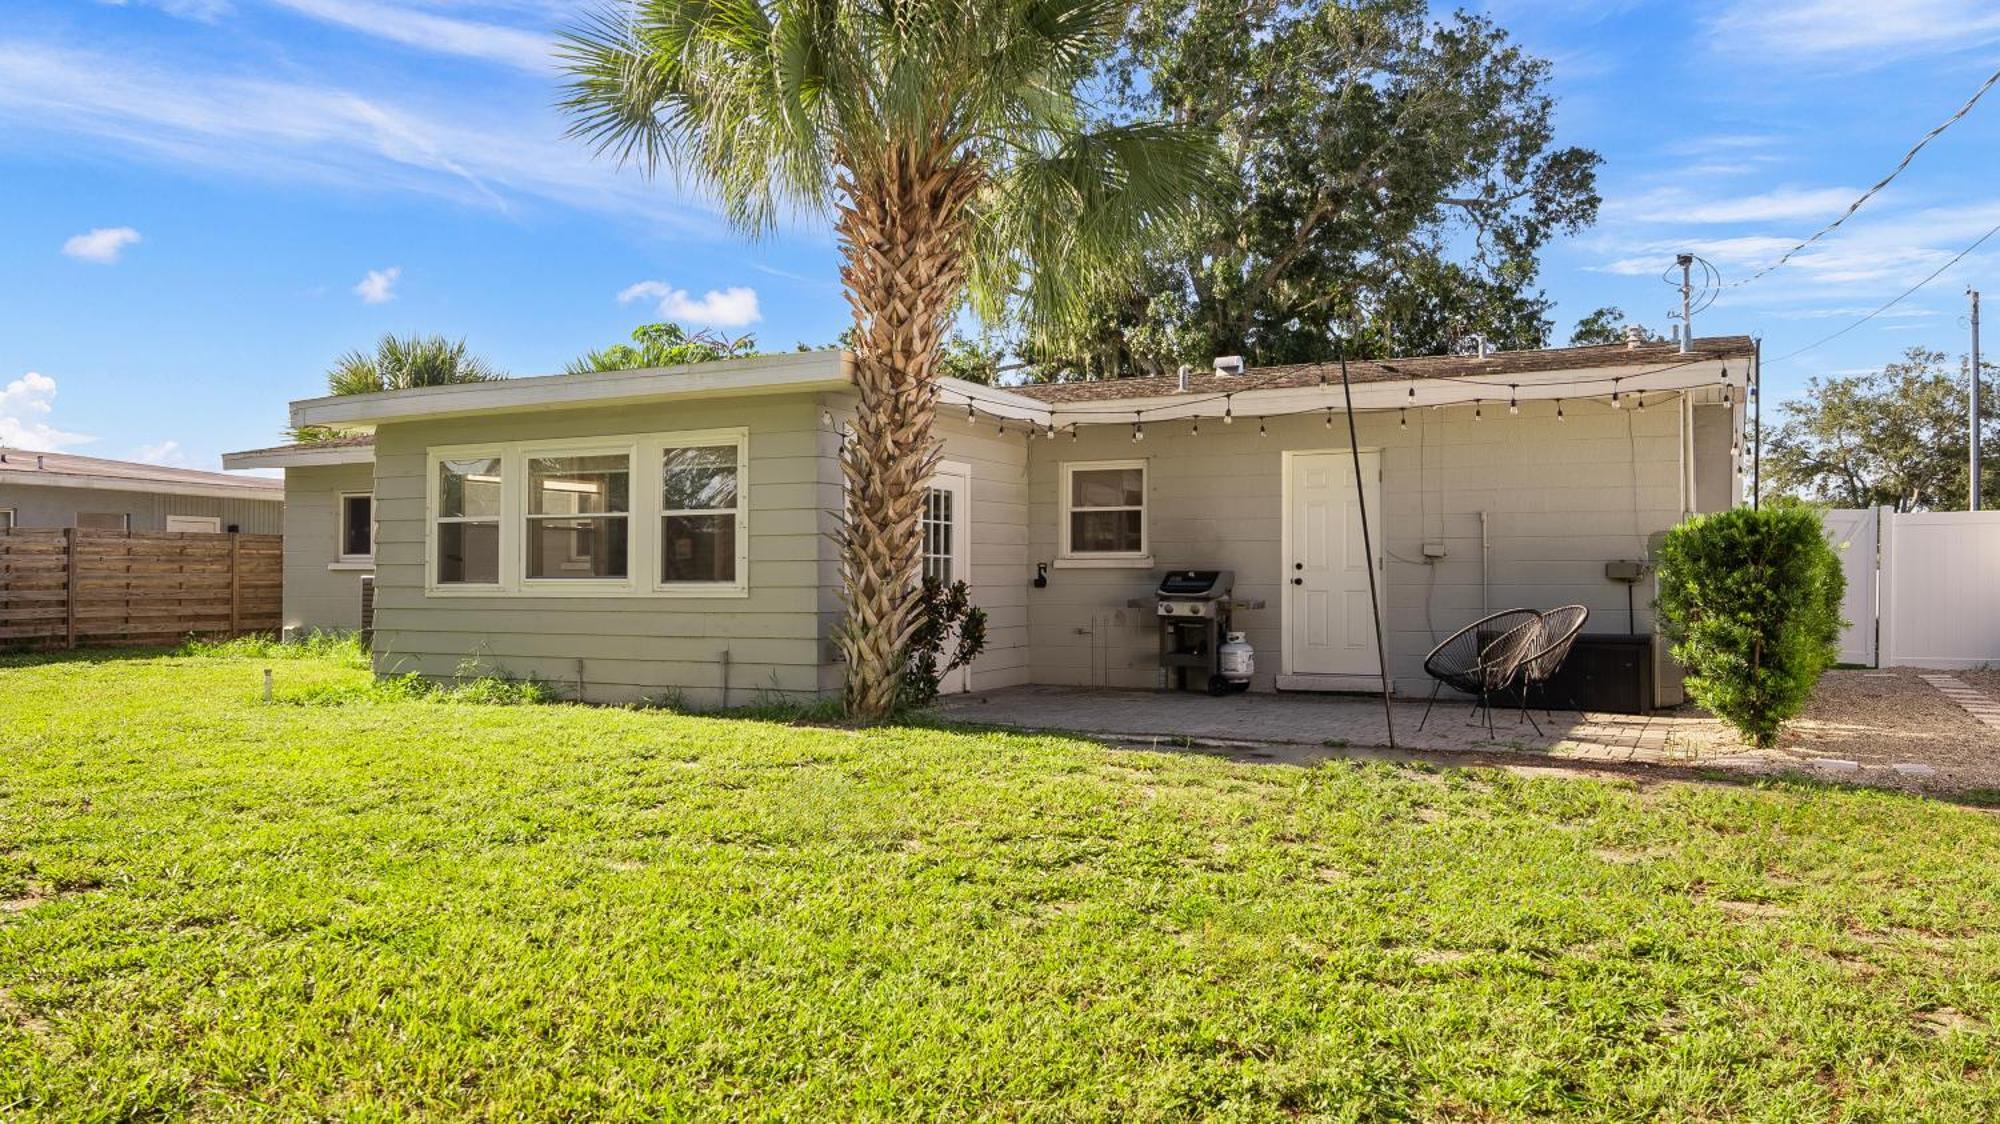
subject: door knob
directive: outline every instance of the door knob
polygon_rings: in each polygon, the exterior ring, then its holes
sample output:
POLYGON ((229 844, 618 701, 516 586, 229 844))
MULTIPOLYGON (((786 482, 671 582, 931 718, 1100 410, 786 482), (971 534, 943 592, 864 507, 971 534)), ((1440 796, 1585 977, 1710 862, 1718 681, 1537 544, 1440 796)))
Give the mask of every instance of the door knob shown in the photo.
POLYGON ((1299 586, 1303 586, 1303 579, 1299 577, 1295 577, 1292 581, 1292 584, 1299 586))
POLYGON ((1294 570, 1303 570, 1303 562, 1294 562, 1294 570))

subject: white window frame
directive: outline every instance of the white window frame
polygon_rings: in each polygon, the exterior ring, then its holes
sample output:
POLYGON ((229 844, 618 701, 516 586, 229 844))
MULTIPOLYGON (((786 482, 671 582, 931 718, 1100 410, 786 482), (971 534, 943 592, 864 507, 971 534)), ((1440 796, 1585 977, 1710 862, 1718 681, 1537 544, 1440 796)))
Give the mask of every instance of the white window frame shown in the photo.
POLYGON ((724 596, 748 596, 749 542, 748 498, 749 486, 748 430, 744 427, 663 434, 647 453, 649 468, 647 475, 651 513, 648 559, 651 589, 656 595, 683 597, 724 596), (735 579, 731 582, 667 582, 662 579, 664 518, 671 514, 722 514, 726 512, 735 516, 735 579), (665 454, 668 449, 723 446, 732 444, 736 451, 736 495, 733 509, 665 509, 662 474, 665 454))
POLYGON ((220 533, 223 529, 221 518, 217 516, 205 516, 178 514, 168 514, 163 517, 164 531, 173 532, 177 529, 172 525, 177 521, 182 523, 198 521, 204 524, 200 531, 189 531, 182 527, 179 533, 220 533))
MULTIPOLYGON (((1060 463, 1058 478, 1058 532, 1060 548, 1055 562, 1060 567, 1085 568, 1150 568, 1152 564, 1150 529, 1151 502, 1149 461, 1145 459, 1066 462, 1060 463), (1104 552, 1076 551, 1072 545, 1073 476, 1078 472, 1124 470, 1138 469, 1141 473, 1140 548, 1137 552, 1104 552)), ((1125 510, 1122 505, 1117 508, 1088 508, 1084 510, 1125 510)))
POLYGON ((0 530, 13 530, 18 526, 17 519, 17 509, 10 507, 0 509, 0 530))
POLYGON ((518 591, 538 594, 571 592, 577 590, 599 594, 631 592, 635 581, 634 569, 642 553, 633 533, 638 529, 632 523, 640 504, 635 494, 644 478, 638 440, 629 437, 516 443, 510 483, 509 465, 503 457, 503 484, 515 494, 514 517, 502 527, 502 552, 506 553, 509 531, 513 534, 518 591), (536 519, 585 518, 590 516, 533 515, 529 501, 531 490, 529 464, 533 459, 617 455, 626 456, 628 473, 628 508, 623 514, 628 528, 626 577, 618 578, 577 577, 527 577, 527 564, 530 541, 526 528, 536 519))
POLYGON ((336 499, 335 526, 337 538, 336 566, 372 568, 374 557, 373 553, 379 521, 376 516, 376 509, 372 491, 347 491, 338 493, 336 499), (357 498, 366 498, 370 501, 369 554, 353 554, 345 551, 348 532, 348 501, 357 498))
POLYGON ((752 490, 747 426, 719 429, 567 439, 483 443, 429 447, 425 459, 425 592, 428 597, 576 597, 739 598, 750 596, 749 542, 752 524, 752 490), (628 505, 628 564, 625 578, 527 578, 528 462, 534 457, 597 455, 627 453, 632 469, 628 505), (661 581, 663 502, 661 468, 665 451, 672 448, 731 445, 737 450, 736 575, 732 583, 668 583, 661 581), (491 456, 500 460, 502 480, 498 582, 485 584, 441 583, 437 580, 438 468, 441 461, 491 456))

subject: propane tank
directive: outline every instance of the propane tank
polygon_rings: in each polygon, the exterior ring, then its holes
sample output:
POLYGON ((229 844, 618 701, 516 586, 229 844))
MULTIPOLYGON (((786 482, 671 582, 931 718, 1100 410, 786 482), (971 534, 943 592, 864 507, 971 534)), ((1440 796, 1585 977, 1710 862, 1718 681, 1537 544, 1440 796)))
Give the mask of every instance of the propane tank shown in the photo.
POLYGON ((1226 634, 1226 640, 1218 649, 1218 669, 1220 677, 1239 690, 1247 687, 1254 673, 1254 649, 1247 641, 1244 633, 1232 631, 1226 634))

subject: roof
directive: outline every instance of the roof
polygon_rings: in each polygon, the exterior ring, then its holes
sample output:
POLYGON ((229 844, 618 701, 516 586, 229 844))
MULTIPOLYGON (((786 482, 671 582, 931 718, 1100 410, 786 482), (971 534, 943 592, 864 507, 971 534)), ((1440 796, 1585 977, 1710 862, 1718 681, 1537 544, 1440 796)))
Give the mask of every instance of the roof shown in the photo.
MULTIPOLYGON (((1352 360, 1347 364, 1350 381, 1356 384, 1454 379, 1504 379, 1508 376, 1633 367, 1656 367, 1752 356, 1756 343, 1748 336, 1696 338, 1691 353, 1684 356, 1671 341, 1632 347, 1622 344, 1501 352, 1484 356, 1430 356, 1375 360, 1352 360)), ((1180 394, 1177 375, 1024 385, 1007 388, 1013 393, 1053 405, 1162 397, 1180 394)), ((1338 382, 1338 366, 1330 362, 1251 368, 1239 375, 1221 376, 1208 369, 1191 373, 1188 394, 1232 394, 1250 391, 1313 388, 1324 384, 1329 377, 1338 382)))
POLYGON ((235 498, 257 501, 282 502, 283 496, 282 480, 57 453, 0 447, 0 485, 67 487, 235 498))
POLYGON ((295 443, 223 454, 224 467, 232 469, 268 468, 284 468, 373 463, 373 434, 350 434, 318 441, 295 443))

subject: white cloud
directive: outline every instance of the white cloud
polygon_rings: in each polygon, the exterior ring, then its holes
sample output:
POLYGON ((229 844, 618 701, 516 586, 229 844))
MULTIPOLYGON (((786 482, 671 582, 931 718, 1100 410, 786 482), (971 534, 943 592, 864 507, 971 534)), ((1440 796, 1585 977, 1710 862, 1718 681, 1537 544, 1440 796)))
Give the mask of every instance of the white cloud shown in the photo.
POLYGON ((63 254, 79 260, 107 264, 117 262, 124 247, 141 241, 141 235, 132 227, 123 226, 111 228, 97 228, 67 239, 62 248, 63 254))
POLYGON ((142 445, 134 451, 131 458, 137 462, 172 467, 182 467, 188 465, 188 459, 178 441, 169 439, 155 444, 142 445))
MULTIPOLYGON (((1758 194, 1742 195, 1718 199, 1697 199, 1681 189, 1663 189, 1612 205, 1614 216, 1627 212, 1638 221, 1708 225, 1830 219, 1840 214, 1861 192, 1858 188, 1836 186, 1821 188, 1780 188, 1758 194)), ((1872 202, 1881 203, 1882 196, 1872 202)))
POLYGON ((495 97, 470 108, 459 102, 427 110, 334 87, 205 72, 197 66, 155 66, 135 57, 0 39, 0 146, 29 147, 56 139, 72 149, 88 143, 118 159, 162 162, 232 179, 252 177, 331 184, 356 190, 415 192, 508 212, 520 196, 611 212, 635 214, 690 235, 715 235, 722 225, 699 202, 634 173, 620 174, 613 161, 595 159, 588 147, 563 137, 564 123, 539 98, 523 107, 495 97))
POLYGON ((1870 62, 1914 54, 1955 52, 2000 39, 2000 13, 1989 0, 1738 0, 1709 22, 1709 30, 1720 45, 1744 52, 1783 57, 1845 56, 1870 62))
POLYGON ((444 17, 368 0, 269 0, 276 5, 312 18, 393 42, 438 53, 482 59, 537 73, 548 73, 552 70, 551 37, 505 26, 444 17))
POLYGON ((676 289, 661 281, 647 280, 629 286, 618 294, 619 303, 624 304, 639 300, 657 300, 657 314, 665 319, 722 327, 740 327, 759 320, 761 315, 756 291, 751 287, 733 286, 723 290, 709 290, 697 301, 686 290, 676 289))
POLYGON ((366 304, 382 304, 395 298, 394 287, 401 273, 401 266, 391 266, 384 269, 368 271, 362 280, 353 286, 353 290, 366 304))
MULTIPOLYGON (((228 0, 140 0, 145 4, 177 17, 212 23, 234 10, 234 5, 228 0)), ((127 0, 100 0, 110 6, 127 7, 127 0)))
POLYGON ((95 439, 90 436, 58 429, 48 423, 57 391, 56 380, 31 370, 0 388, 0 446, 39 451, 55 451, 68 446, 83 444, 95 439))

